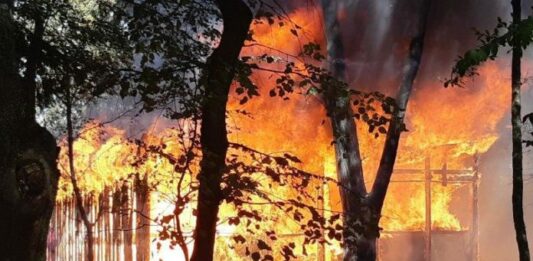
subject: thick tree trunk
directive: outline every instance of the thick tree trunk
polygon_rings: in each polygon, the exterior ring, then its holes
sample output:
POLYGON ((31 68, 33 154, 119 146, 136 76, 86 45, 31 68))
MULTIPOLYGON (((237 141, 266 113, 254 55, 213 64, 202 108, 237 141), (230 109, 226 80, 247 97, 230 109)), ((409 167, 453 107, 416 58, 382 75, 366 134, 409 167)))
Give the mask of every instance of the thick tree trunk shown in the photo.
MULTIPOLYGON (((390 124, 376 179, 371 192, 367 194, 365 186, 356 128, 349 99, 340 86, 328 86, 324 97, 328 114, 331 120, 335 143, 338 179, 341 185, 340 189, 344 216, 344 235, 343 240, 345 261, 358 260, 376 260, 376 241, 379 236, 379 223, 381 211, 392 173, 396 157, 400 135, 403 129, 403 121, 406 107, 419 66, 421 58, 425 33, 425 28, 429 11, 430 0, 422 0, 421 5, 421 10, 417 28, 411 43, 408 60, 404 68, 403 77, 397 99, 397 109, 390 124)), ((331 71, 340 80, 345 80, 345 66, 343 54, 342 38, 340 33, 339 22, 336 17, 338 13, 336 2, 331 0, 321 0, 324 16, 328 43, 327 48, 329 57, 332 62, 331 71)))
MULTIPOLYGON (((331 85, 326 91, 324 98, 328 115, 331 120, 333 135, 335 139, 335 149, 337 164, 337 174, 338 180, 342 186, 340 189, 343 211, 344 233, 343 241, 344 253, 344 260, 350 260, 357 255, 357 243, 353 240, 351 224, 355 224, 360 216, 360 208, 362 200, 366 195, 366 188, 364 182, 361 158, 359 148, 356 125, 353 117, 353 113, 349 98, 342 94, 342 87, 331 85)), ((329 0, 321 0, 327 41, 327 50, 330 63, 330 69, 336 78, 341 81, 346 81, 345 76, 344 47, 342 41, 341 31, 337 15, 339 13, 337 1, 329 0)), ((373 245, 370 243, 364 245, 373 245)))
POLYGON ((50 133, 35 122, 32 112, 35 105, 28 103, 28 93, 34 93, 34 84, 29 84, 19 77, 18 73, 17 32, 13 24, 9 9, 5 2, 0 2, 0 153, 0 210, 0 234, 3 238, 0 242, 0 252, 3 260, 46 260, 46 241, 57 189, 58 175, 56 164, 58 152, 54 137, 50 133))
MULTIPOLYGON (((522 48, 518 46, 513 48, 512 55, 512 102, 511 106, 512 134, 512 156, 513 178, 513 183, 512 200, 514 225, 516 232, 516 238, 518 246, 520 261, 530 261, 530 256, 526 228, 524 220, 523 203, 523 163, 522 140, 521 101, 521 64, 522 48)), ((512 0, 513 13, 512 14, 514 24, 518 24, 521 20, 521 0, 512 0)))
POLYGON ((228 144, 225 118, 226 108, 230 85, 234 76, 236 62, 248 32, 249 27, 253 18, 250 8, 241 0, 217 0, 216 2, 222 14, 224 28, 220 43, 208 60, 207 76, 205 88, 205 96, 202 106, 201 144, 202 152, 201 170, 198 178, 200 183, 197 210, 197 217, 195 231, 195 241, 191 261, 208 261, 213 260, 217 218, 219 208, 222 198, 220 185, 222 176, 225 170, 225 161, 228 144))

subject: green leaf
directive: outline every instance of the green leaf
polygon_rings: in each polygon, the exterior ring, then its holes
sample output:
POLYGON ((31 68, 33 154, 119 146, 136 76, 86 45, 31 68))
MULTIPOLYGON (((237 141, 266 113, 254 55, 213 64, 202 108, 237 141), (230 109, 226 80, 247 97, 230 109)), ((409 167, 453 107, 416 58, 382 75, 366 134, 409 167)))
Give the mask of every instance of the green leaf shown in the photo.
POLYGON ((296 30, 295 29, 291 29, 290 31, 293 35, 298 36, 298 34, 296 30))

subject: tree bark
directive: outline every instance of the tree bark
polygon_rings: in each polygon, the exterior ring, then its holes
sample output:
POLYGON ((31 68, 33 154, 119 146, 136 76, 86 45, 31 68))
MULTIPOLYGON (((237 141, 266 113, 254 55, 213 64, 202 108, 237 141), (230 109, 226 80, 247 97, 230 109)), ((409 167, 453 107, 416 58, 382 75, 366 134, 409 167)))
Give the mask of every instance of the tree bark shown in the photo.
MULTIPOLYGON (((35 122, 34 104, 28 102, 28 93, 34 94, 35 88, 35 82, 27 82, 19 76, 19 50, 21 43, 18 32, 14 25, 10 11, 11 1, 1 1, 0 6, 0 156, 0 221, 0 234, 3 238, 0 242, 0 252, 3 260, 46 260, 46 241, 57 189, 58 175, 56 164, 58 152, 54 137, 50 133, 35 122)), ((31 46, 35 47, 34 40, 43 36, 36 24, 31 46)), ((33 61, 36 57, 31 56, 27 58, 33 61)))
MULTIPOLYGON (((349 97, 342 95, 343 90, 338 86, 328 86, 324 97, 326 105, 327 113, 331 120, 333 135, 335 139, 335 150, 337 165, 337 178, 342 187, 340 187, 340 195, 342 200, 344 229, 343 245, 344 251, 344 259, 349 261, 351 257, 357 256, 357 250, 355 242, 351 242, 349 234, 352 226, 348 225, 355 222, 358 218, 360 214, 360 203, 367 193, 364 181, 362 165, 357 136, 357 130, 349 97)), ((344 47, 342 41, 341 29, 337 17, 338 11, 338 2, 330 0, 321 0, 327 41, 327 49, 331 72, 339 81, 345 81, 345 72, 346 66, 344 60, 344 47)))
MULTIPOLYGON (((397 108, 393 115, 387 134, 378 172, 371 191, 368 194, 365 187, 356 128, 349 99, 338 86, 328 86, 325 97, 327 111, 332 123, 332 127, 335 140, 338 179, 341 185, 340 191, 343 206, 344 232, 343 240, 345 261, 358 260, 376 260, 376 241, 379 236, 379 221, 385 197, 393 170, 398 148, 400 135, 404 128, 403 122, 407 104, 420 64, 430 4, 430 0, 422 0, 420 7, 420 15, 416 30, 411 42, 408 59, 403 71, 403 77, 396 101, 397 108)), ((342 41, 338 20, 336 16, 338 12, 336 2, 329 0, 321 0, 325 20, 328 55, 333 62, 331 69, 334 75, 340 80, 344 80, 345 70, 342 41)))
MULTIPOLYGON (((513 208, 513 217, 516 234, 516 238, 518 246, 520 261, 530 261, 530 256, 526 228, 524 220, 523 203, 523 163, 522 140, 521 101, 521 66, 522 48, 515 43, 512 52, 512 93, 511 110, 512 132, 512 156, 513 178, 512 204, 513 208)), ((513 24, 518 24, 521 20, 521 0, 512 0, 512 4, 513 12, 512 11, 513 24)))
POLYGON ((375 207, 377 212, 381 213, 383 205, 393 171, 399 144, 400 136, 404 129, 404 119, 408 101, 420 66, 423 51, 425 35, 431 0, 422 0, 420 5, 420 10, 417 27, 414 35, 411 41, 408 58, 403 70, 403 76, 399 90, 396 99, 396 108, 391 121, 387 134, 383 151, 377 173, 376 179, 373 185, 371 194, 369 200, 375 207))
POLYGON ((222 198, 220 185, 222 176, 225 170, 225 161, 228 144, 225 118, 227 101, 230 87, 235 71, 235 65, 249 29, 253 16, 248 6, 242 0, 217 0, 216 2, 222 14, 223 22, 223 31, 220 43, 208 60, 207 75, 205 87, 205 95, 201 110, 202 116, 201 136, 200 141, 203 155, 200 173, 198 178, 200 183, 197 210, 197 217, 195 231, 195 241, 191 261, 208 261, 213 260, 217 218, 219 208, 222 198))

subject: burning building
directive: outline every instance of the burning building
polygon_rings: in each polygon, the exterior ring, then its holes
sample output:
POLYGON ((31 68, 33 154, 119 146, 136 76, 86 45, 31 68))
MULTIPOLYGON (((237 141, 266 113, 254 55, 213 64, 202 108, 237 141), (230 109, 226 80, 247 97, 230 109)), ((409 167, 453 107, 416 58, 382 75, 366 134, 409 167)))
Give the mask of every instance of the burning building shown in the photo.
MULTIPOLYGON (((438 8, 451 3, 437 3, 431 11, 439 14, 431 22, 427 55, 407 112, 407 131, 402 137, 392 183, 387 196, 380 224, 382 230, 378 253, 380 260, 490 260, 479 257, 480 227, 483 217, 478 206, 483 194, 478 187, 487 175, 496 175, 483 166, 484 155, 498 142, 510 99, 509 78, 505 64, 490 63, 481 68, 480 74, 468 88, 443 89, 441 76, 448 70, 455 55, 469 46, 458 46, 461 39, 473 40, 460 30, 456 12, 438 13, 438 8), (444 34, 456 32, 457 40, 447 43, 454 52, 441 51, 444 34)), ((195 216, 192 202, 196 200, 198 161, 197 140, 197 122, 185 120, 176 123, 153 116, 140 134, 133 131, 141 128, 118 124, 100 124, 108 116, 96 115, 101 118, 84 126, 74 145, 74 159, 89 216, 94 223, 95 256, 100 260, 186 260, 191 250, 195 216), (176 163, 188 162, 176 169, 176 163)), ((333 138, 321 97, 291 95, 289 99, 277 99, 269 97, 270 88, 260 88, 260 95, 242 105, 239 95, 230 96, 228 112, 229 139, 234 145, 228 154, 250 164, 257 159, 254 153, 263 153, 261 159, 287 154, 297 157, 292 164, 299 169, 332 180, 336 179, 335 153, 331 143, 333 138), (241 146, 254 149, 244 151, 241 146)), ((407 50, 406 40, 400 36, 405 28, 397 28, 398 20, 409 21, 410 6, 403 7, 394 1, 375 3, 371 1, 356 1, 347 7, 342 23, 347 31, 369 24, 357 37, 346 34, 354 44, 348 46, 348 82, 359 88, 380 91, 388 95, 397 84, 399 59, 407 50)), ((343 252, 338 241, 315 240, 305 248, 300 224, 266 201, 256 201, 245 210, 224 203, 219 218, 216 260, 248 260, 250 253, 271 249, 280 249, 293 243, 292 251, 298 260, 337 260, 343 252), (252 229, 242 223, 255 221, 259 215, 263 227, 252 229), (250 221, 236 221, 235 215, 250 215, 250 221), (275 229, 276 237, 270 234, 275 229)), ((85 230, 75 209, 67 156, 64 144, 59 164, 62 175, 56 209, 52 219, 48 254, 49 260, 72 260, 83 259, 85 248, 85 230)), ((254 38, 264 46, 250 46, 243 51, 242 56, 261 55, 266 46, 281 58, 300 52, 300 46, 291 31, 281 27, 274 29, 266 24, 257 24, 253 26, 254 38)), ((305 203, 316 207, 327 218, 342 212, 338 188, 335 183, 314 180, 305 203)), ((357 124, 367 187, 372 185, 379 161, 383 139, 368 133, 368 125, 357 124)), ((304 37, 324 43, 319 10, 297 4, 289 14, 292 21, 303 28, 304 37)), ((267 194, 269 199, 298 198, 298 191, 271 184, 259 167, 252 170, 259 183, 256 188, 267 194)), ((259 87, 272 85, 274 80, 267 71, 251 76, 259 87)), ((474 17, 469 23, 486 27, 490 25, 484 18, 474 17)), ((281 259, 280 251, 273 251, 272 260, 281 259)), ((492 8, 499 9, 498 1, 492 1, 492 8)), ((243 171, 236 166, 235 173, 243 171)))

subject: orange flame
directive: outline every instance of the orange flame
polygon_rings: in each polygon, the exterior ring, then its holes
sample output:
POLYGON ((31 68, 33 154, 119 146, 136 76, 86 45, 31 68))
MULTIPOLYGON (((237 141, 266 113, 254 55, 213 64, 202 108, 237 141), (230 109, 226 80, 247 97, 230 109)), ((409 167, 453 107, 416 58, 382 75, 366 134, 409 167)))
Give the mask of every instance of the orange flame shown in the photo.
MULTIPOLYGON (((473 88, 457 89, 444 89, 440 82, 422 83, 425 87, 414 93, 409 106, 407 117, 408 132, 403 134, 397 161, 397 168, 412 168, 423 169, 426 156, 431 156, 431 165, 440 169, 445 161, 449 169, 472 169, 471 158, 474 154, 486 152, 498 137, 497 125, 503 116, 509 96, 501 89, 508 86, 508 82, 500 73, 500 68, 493 63, 482 68, 481 75, 473 88)), ((269 88, 262 88, 260 96, 240 106, 238 97, 230 96, 228 124, 230 140, 269 153, 292 153, 302 160, 301 168, 312 173, 319 173, 335 179, 335 157, 329 123, 320 99, 316 97, 293 96, 288 100, 270 98, 268 94, 269 88), (237 113, 236 109, 250 111, 251 117, 237 113)), ((76 166, 80 185, 85 193, 101 192, 104 187, 135 172, 158 173, 158 178, 173 177, 173 166, 161 158, 151 157, 143 166, 132 167, 132 156, 139 152, 135 145, 128 141, 124 131, 117 127, 101 127, 91 122, 84 129, 74 145, 76 166)), ((423 183, 405 183, 392 184, 386 200, 381 225, 387 231, 410 231, 425 229, 425 196, 423 183)), ((434 229, 461 230, 467 227, 452 213, 450 205, 455 194, 462 185, 432 185, 432 225, 434 229)), ((287 53, 297 54, 301 44, 286 27, 279 28, 256 24, 253 28, 255 39, 264 44, 287 53)), ((371 186, 381 154, 382 138, 375 139, 372 135, 368 135, 367 127, 358 123, 359 135, 367 186, 371 186)), ((309 17, 318 17, 315 11, 298 10, 291 14, 291 20, 302 27, 306 37, 322 42, 322 26, 309 17)), ((143 139, 150 144, 167 144, 167 151, 178 157, 181 149, 175 140, 176 131, 170 129, 157 133, 149 133, 143 139)), ((72 191, 66 166, 68 161, 63 143, 59 163, 62 174, 58 201, 71 196, 72 191)), ((335 211, 340 211, 340 201, 336 187, 330 184, 324 188, 324 208, 335 211)), ((261 72, 252 76, 258 86, 274 86, 269 73, 261 72)), ((243 55, 252 55, 265 49, 254 47, 243 50, 243 55)), ((285 233, 297 232, 298 226, 283 223, 285 233)), ((226 205, 221 210, 221 217, 227 216, 236 210, 226 205)), ((226 234, 236 233, 234 227, 223 225, 219 230, 226 234)), ((188 226, 191 230, 194 219, 191 213, 188 226)), ((165 212, 162 207, 153 212, 165 212)), ((280 219, 269 217, 273 222, 280 219)), ((397 174, 393 178, 403 179, 397 174)))

